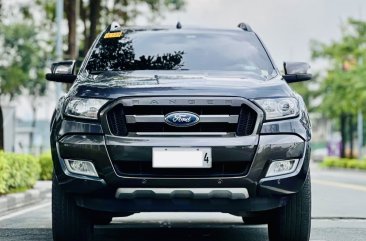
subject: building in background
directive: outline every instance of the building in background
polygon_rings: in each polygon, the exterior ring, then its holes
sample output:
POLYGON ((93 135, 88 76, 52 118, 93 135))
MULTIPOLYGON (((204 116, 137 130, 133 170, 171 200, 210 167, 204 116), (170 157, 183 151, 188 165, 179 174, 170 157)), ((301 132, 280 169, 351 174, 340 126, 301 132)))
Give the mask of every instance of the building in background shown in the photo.
POLYGON ((32 121, 25 121, 17 118, 16 123, 14 143, 14 151, 20 153, 30 153, 38 155, 39 154, 50 149, 49 137, 50 135, 50 120, 36 120, 36 126, 32 129, 32 121), (30 146, 31 138, 33 138, 33 146, 30 146))
POLYGON ((15 141, 15 136, 16 116, 16 110, 15 105, 10 104, 8 105, 2 105, 3 118, 4 134, 4 151, 11 152, 15 151, 14 145, 15 141))

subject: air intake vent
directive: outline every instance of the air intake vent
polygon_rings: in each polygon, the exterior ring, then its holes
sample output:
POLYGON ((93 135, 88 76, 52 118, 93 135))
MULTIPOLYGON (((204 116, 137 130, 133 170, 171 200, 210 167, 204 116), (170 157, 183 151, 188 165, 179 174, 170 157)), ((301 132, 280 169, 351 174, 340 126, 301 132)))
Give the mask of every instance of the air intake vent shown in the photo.
POLYGON ((127 136, 128 132, 126 124, 126 120, 123 108, 123 106, 119 104, 120 105, 115 106, 112 110, 108 112, 107 117, 111 133, 114 135, 119 136, 127 136))
POLYGON ((245 136, 250 135, 253 133, 255 126, 257 118, 257 113, 251 108, 246 105, 242 105, 240 112, 239 119, 237 127, 237 133, 236 131, 237 136, 245 136))

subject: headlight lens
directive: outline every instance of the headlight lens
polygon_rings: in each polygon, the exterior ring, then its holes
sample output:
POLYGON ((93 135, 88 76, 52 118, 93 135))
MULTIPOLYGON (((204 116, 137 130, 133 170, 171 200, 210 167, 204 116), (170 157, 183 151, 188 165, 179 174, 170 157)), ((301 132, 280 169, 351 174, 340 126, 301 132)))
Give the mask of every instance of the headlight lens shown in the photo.
POLYGON ((69 101, 68 101, 67 105, 65 109, 65 114, 72 117, 88 119, 96 119, 99 117, 97 116, 99 109, 109 100, 99 99, 88 99, 78 98, 74 98, 69 101))
POLYGON ((299 105, 297 99, 293 98, 276 98, 272 99, 259 99, 254 101, 265 111, 266 116, 266 120, 274 120, 278 119, 294 117, 298 115, 299 113, 299 105))

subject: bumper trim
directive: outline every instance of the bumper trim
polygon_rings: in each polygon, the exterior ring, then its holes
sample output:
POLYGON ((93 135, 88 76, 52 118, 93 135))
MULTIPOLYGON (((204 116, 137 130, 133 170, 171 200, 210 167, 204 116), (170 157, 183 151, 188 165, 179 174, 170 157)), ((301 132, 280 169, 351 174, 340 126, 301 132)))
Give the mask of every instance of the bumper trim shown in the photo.
POLYGON ((249 199, 249 194, 246 188, 190 188, 119 188, 116 192, 115 197, 118 199, 129 199, 144 198, 167 199, 179 198, 198 199, 209 199, 213 198, 238 200, 239 199, 249 199))

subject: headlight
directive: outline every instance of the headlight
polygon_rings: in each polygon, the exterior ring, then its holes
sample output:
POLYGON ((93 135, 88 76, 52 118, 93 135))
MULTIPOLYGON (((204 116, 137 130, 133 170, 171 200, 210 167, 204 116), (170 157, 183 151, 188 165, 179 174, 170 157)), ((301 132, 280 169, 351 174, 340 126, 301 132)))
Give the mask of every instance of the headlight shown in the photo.
POLYGON ((278 119, 294 117, 298 115, 299 113, 299 105, 297 99, 293 98, 275 98, 271 99, 259 99, 254 101, 265 111, 266 119, 267 120, 274 120, 278 119))
POLYGON ((79 118, 92 119, 97 119, 97 115, 99 110, 108 100, 100 99, 88 99, 78 98, 74 98, 69 101, 68 101, 67 105, 65 109, 65 114, 68 116, 79 118))

